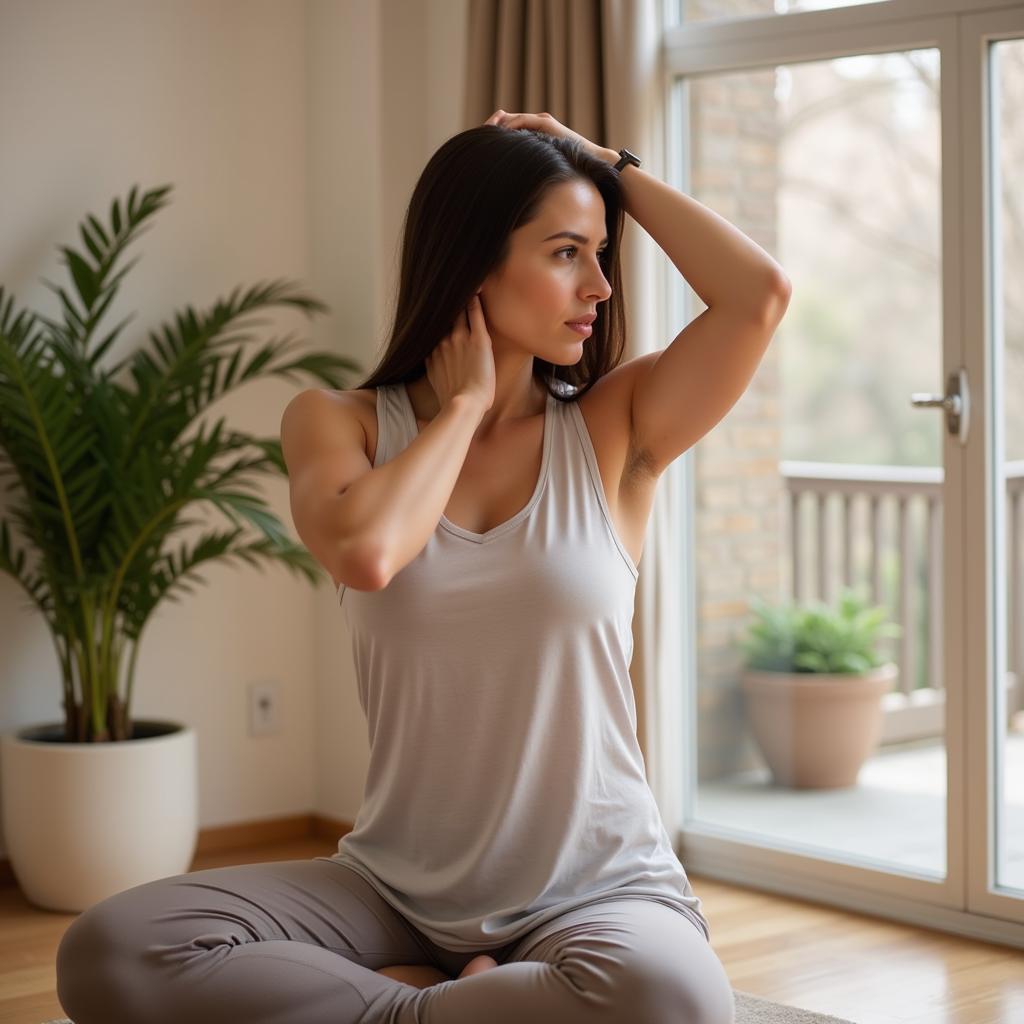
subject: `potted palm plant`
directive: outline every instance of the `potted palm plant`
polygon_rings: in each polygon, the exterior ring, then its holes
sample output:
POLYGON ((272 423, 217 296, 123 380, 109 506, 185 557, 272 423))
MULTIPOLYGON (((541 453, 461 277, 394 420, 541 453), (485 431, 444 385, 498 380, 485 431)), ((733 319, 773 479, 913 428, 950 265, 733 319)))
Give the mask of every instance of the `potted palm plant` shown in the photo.
POLYGON ((256 474, 287 475, 278 437, 257 437, 197 419, 229 391, 268 374, 292 379, 301 371, 334 388, 358 365, 326 351, 295 353, 296 338, 273 339, 246 355, 248 314, 270 307, 292 307, 309 317, 328 308, 283 280, 235 291, 204 313, 187 307, 142 346, 108 367, 101 362, 130 316, 96 343, 100 322, 130 265, 114 272, 122 253, 167 200, 168 185, 112 202, 107 230, 92 214, 79 225, 86 252, 62 246, 75 296, 46 282, 62 299, 62 320, 16 310, 0 286, 0 478, 6 478, 9 507, 0 519, 0 570, 16 580, 46 623, 56 651, 62 690, 63 721, 22 728, 0 736, 0 773, 4 836, 14 874, 30 902, 46 908, 74 912, 137 883, 188 871, 198 833, 195 734, 185 722, 132 720, 131 707, 136 661, 145 627, 163 600, 178 600, 204 564, 216 561, 277 562, 317 585, 322 577, 310 553, 291 538, 265 501, 252 488, 256 474), (175 533, 200 523, 185 513, 203 503, 220 510, 230 525, 172 545, 175 533))
POLYGON ((882 696, 892 688, 897 676, 897 664, 883 659, 876 648, 880 637, 901 635, 902 627, 887 621, 884 607, 869 607, 863 593, 847 588, 842 591, 836 609, 819 602, 769 605, 755 596, 750 603, 756 617, 740 644, 748 657, 740 679, 753 733, 777 785, 796 788, 834 788, 855 785, 862 764, 878 744, 882 726, 882 696))

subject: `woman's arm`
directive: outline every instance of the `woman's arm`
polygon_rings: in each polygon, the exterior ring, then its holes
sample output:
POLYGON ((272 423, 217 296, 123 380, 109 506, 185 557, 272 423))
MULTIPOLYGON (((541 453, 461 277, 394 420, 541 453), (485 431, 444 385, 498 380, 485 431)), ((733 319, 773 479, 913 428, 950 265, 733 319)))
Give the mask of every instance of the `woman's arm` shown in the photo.
MULTIPOLYGON (((788 280, 781 266, 755 242, 728 221, 697 201, 635 166, 628 163, 619 174, 626 210, 657 243, 707 306, 724 306, 760 317, 768 306, 775 304, 780 293, 789 291, 788 280)), ((594 154, 614 165, 620 159, 617 151, 595 147, 594 154)))
POLYGON ((363 546, 366 562, 376 566, 375 576, 380 588, 385 587, 400 570, 419 554, 436 528, 454 489, 474 435, 486 411, 480 402, 471 396, 457 392, 445 402, 438 413, 400 453, 386 463, 359 477, 339 498, 339 521, 345 522, 345 537, 363 546))
MULTIPOLYGON (((634 458, 658 475, 720 422, 747 389, 788 306, 792 286, 780 265, 749 237, 711 209, 629 163, 619 173, 627 212, 652 236, 708 308, 686 325, 665 349, 635 358, 629 415, 634 458)), ((613 150, 599 150, 600 157, 614 164, 620 156, 613 150)))

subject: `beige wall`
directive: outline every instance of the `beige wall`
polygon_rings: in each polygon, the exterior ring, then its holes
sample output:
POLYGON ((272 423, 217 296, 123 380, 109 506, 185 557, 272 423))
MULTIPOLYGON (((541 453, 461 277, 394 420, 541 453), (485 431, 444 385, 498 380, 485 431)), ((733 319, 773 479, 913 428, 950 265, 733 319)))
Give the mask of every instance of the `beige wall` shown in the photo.
MULTIPOLYGON (((2 0, 0 10, 0 244, 0 281, 22 306, 56 317, 59 303, 40 279, 66 283, 56 245, 81 245, 77 225, 88 211, 107 224, 110 201, 131 189, 173 184, 171 199, 125 256, 141 260, 128 274, 104 321, 108 329, 134 312, 111 355, 118 359, 186 304, 202 311, 235 288, 283 277, 300 282, 332 308, 312 325, 292 313, 270 316, 257 335, 264 340, 291 332, 349 355, 368 369, 386 330, 401 216, 416 176, 433 149, 460 127, 465 0, 329 0, 178 0, 174 2, 2 0)), ((281 570, 224 563, 203 571, 208 584, 159 609, 143 636, 132 703, 133 716, 177 719, 195 726, 199 740, 201 828, 311 811, 352 820, 361 800, 367 751, 345 626, 328 577, 318 591, 281 570), (256 739, 247 735, 246 686, 271 679, 283 688, 282 735, 256 739)), ((61 692, 55 651, 45 628, 12 580, 3 575, 0 591, 0 732, 61 719, 61 692)), ((299 386, 273 379, 231 393, 208 413, 259 436, 277 434, 282 408, 299 386)), ((292 532, 285 481, 266 482, 263 493, 292 532)), ((210 511, 207 522, 222 528, 227 520, 210 511)))

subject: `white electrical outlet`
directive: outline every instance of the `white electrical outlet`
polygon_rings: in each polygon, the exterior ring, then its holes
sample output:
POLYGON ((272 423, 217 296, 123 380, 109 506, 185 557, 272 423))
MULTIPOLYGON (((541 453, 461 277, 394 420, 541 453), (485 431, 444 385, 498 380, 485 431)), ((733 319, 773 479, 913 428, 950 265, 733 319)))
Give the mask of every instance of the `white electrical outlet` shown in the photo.
POLYGON ((254 737, 279 734, 281 730, 281 705, 280 688, 277 683, 251 683, 248 687, 249 735, 254 737))

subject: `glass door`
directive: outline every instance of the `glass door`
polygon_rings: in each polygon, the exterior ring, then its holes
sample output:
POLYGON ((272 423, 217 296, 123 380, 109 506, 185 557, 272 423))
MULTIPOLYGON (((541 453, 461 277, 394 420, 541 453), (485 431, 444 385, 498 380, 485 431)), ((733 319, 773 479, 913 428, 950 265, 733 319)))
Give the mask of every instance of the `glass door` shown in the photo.
MULTIPOLYGON (((678 818, 680 855, 689 869, 901 919, 1024 943, 1024 718, 1024 287, 1024 176, 1024 67, 1020 5, 998 4, 989 14, 962 14, 956 1, 893 3, 799 15, 801 29, 787 34, 782 17, 715 22, 666 36, 675 184, 732 221, 780 261, 794 285, 789 310, 750 386, 723 421, 680 460, 676 481, 685 515, 682 653, 687 694, 681 745, 685 786, 678 818), (792 662, 794 636, 818 655, 792 662)), ((686 323, 705 308, 693 291, 678 291, 674 318, 686 323)))

